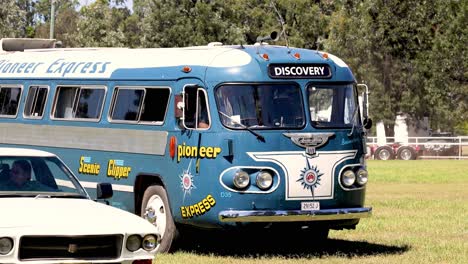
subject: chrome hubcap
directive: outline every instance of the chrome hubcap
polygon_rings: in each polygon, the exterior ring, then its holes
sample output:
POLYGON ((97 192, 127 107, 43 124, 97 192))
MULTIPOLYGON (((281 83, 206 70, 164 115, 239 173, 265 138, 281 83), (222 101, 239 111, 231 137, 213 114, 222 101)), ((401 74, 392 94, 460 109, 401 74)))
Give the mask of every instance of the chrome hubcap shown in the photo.
POLYGON ((401 157, 403 160, 407 160, 411 159, 411 155, 412 156, 410 151, 406 149, 401 152, 401 157))
POLYGON ((382 150, 381 152, 380 150, 379 157, 383 160, 388 160, 390 156, 390 153, 386 150, 382 150))
POLYGON ((161 237, 164 237, 164 233, 166 228, 166 216, 164 204, 162 198, 157 195, 155 195, 150 198, 146 207, 145 210, 144 218, 151 223, 156 226, 161 237))

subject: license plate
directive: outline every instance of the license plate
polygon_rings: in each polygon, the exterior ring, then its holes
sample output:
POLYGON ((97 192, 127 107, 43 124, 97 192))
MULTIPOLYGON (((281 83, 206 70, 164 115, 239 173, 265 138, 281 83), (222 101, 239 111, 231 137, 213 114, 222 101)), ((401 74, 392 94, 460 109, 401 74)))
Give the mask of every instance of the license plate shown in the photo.
POLYGON ((309 211, 320 210, 320 206, 319 202, 301 202, 301 210, 305 211, 309 211))

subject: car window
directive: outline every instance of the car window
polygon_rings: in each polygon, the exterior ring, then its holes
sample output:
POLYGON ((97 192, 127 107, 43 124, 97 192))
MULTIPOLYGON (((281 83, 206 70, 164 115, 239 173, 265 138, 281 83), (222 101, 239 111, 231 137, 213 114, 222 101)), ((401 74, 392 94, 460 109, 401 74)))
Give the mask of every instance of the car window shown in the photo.
POLYGON ((6 157, 4 156, 0 158, 0 195, 4 192, 36 195, 40 193, 54 193, 61 196, 78 196, 87 197, 87 194, 76 179, 63 163, 56 157, 29 157, 25 156, 17 157, 6 157))

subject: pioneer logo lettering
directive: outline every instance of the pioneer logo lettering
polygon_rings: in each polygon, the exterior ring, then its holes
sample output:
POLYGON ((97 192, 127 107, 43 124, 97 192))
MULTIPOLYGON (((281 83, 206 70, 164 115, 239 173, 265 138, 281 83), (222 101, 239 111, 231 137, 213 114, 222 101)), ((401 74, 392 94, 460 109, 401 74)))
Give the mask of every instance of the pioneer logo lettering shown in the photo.
POLYGON ((329 78, 332 76, 331 71, 329 66, 325 64, 269 64, 269 76, 274 79, 285 78, 329 78))

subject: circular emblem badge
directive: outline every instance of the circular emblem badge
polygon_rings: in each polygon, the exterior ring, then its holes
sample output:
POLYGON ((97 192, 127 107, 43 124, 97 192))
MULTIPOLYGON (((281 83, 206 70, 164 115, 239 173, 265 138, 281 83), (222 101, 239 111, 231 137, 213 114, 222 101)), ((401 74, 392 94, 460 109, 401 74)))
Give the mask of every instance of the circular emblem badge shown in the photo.
POLYGON ((182 181, 183 189, 186 190, 190 190, 192 187, 192 176, 189 174, 184 174, 182 177, 182 181))
POLYGON ((304 173, 304 183, 311 186, 315 184, 317 181, 317 176, 316 172, 312 170, 309 170, 304 173))
POLYGON ((320 173, 317 167, 311 166, 307 163, 307 167, 302 170, 299 178, 296 182, 300 182, 304 189, 308 189, 312 191, 320 185, 321 177, 324 173, 320 173))

